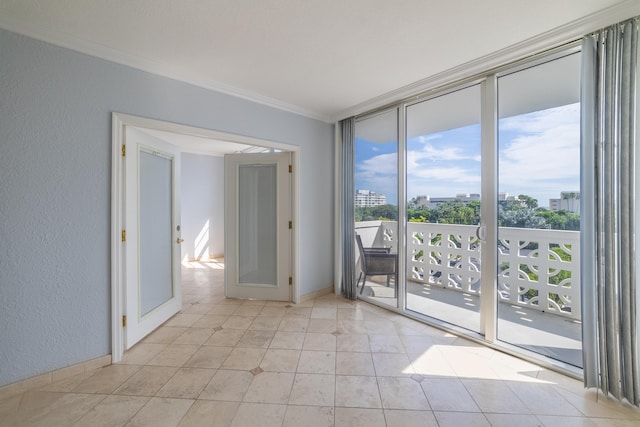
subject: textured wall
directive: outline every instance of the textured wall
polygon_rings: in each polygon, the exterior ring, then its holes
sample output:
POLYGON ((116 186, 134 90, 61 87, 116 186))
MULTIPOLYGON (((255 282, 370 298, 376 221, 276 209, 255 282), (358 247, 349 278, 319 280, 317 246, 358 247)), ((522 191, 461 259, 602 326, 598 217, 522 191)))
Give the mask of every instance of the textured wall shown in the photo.
POLYGON ((182 245, 182 258, 186 256, 190 259, 200 256, 205 259, 210 255, 219 255, 224 253, 224 157, 219 157, 182 153, 181 158, 181 190, 182 210, 181 214, 182 236, 185 240, 182 245))
POLYGON ((0 31, 0 386, 98 356, 110 354, 110 232, 111 112, 115 111, 302 146, 301 171, 301 294, 332 285, 333 127, 327 124, 91 57, 8 32, 0 31))

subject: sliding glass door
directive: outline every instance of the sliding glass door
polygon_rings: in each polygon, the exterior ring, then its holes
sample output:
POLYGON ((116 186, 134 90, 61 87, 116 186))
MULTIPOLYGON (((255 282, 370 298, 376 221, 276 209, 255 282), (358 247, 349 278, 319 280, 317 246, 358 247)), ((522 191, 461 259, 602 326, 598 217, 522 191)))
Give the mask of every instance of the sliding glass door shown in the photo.
POLYGON ((480 333, 480 282, 481 268, 480 257, 481 243, 476 231, 480 222, 481 194, 481 93, 480 84, 472 86, 408 106, 406 110, 406 132, 407 138, 406 167, 407 219, 405 224, 407 237, 406 254, 406 309, 480 333))
POLYGON ((357 121, 355 135, 355 226, 356 238, 361 241, 356 243, 356 259, 360 269, 355 275, 359 276, 357 292, 360 298, 368 299, 380 304, 397 307, 398 238, 398 108, 392 109, 357 121), (370 256, 366 252, 380 252, 370 256))
POLYGON ((581 366, 580 230, 580 52, 576 48, 530 60, 469 83, 400 103, 386 110, 356 119, 355 164, 355 229, 361 245, 356 247, 359 297, 469 334, 512 349, 518 347, 576 366, 581 366), (377 269, 367 263, 368 258, 385 258, 386 266, 377 269))
POLYGON ((499 191, 498 210, 498 275, 497 286, 498 308, 497 333, 498 339, 576 366, 582 366, 581 338, 580 281, 580 52, 513 71, 498 78, 499 191))

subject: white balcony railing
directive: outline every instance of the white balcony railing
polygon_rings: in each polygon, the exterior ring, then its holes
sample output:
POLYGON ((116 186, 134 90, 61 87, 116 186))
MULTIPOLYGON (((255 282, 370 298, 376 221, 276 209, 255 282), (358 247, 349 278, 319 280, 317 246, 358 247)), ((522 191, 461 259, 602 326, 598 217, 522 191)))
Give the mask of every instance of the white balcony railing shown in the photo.
MULTIPOLYGON (((514 228, 500 227, 499 232, 498 255, 498 274, 497 281, 499 301, 505 303, 529 308, 577 320, 581 320, 580 293, 579 244, 580 232, 570 231, 514 228)), ((479 295, 481 268, 480 245, 475 226, 422 223, 407 223, 407 280, 473 294, 479 295)), ((390 221, 370 221, 356 223, 356 231, 361 235, 366 246, 387 246, 396 252, 397 223, 390 221)))

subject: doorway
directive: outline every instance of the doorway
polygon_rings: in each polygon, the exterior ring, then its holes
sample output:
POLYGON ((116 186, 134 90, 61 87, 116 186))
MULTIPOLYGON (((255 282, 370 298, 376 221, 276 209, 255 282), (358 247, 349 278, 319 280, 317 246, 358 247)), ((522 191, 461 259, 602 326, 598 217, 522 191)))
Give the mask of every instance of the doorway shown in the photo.
MULTIPOLYGON (((181 152, 218 156, 230 153, 245 153, 260 150, 290 152, 292 171, 291 177, 291 215, 293 224, 299 216, 298 200, 299 176, 295 173, 300 154, 300 147, 287 144, 226 133, 117 113, 112 114, 112 166, 111 255, 112 347, 112 359, 114 363, 118 362, 128 347, 126 337, 127 330, 124 316, 127 312, 127 302, 131 301, 126 295, 128 286, 127 275, 126 242, 122 241, 123 232, 126 228, 127 209, 131 204, 126 202, 126 170, 125 165, 126 135, 128 130, 134 129, 174 146, 181 152)), ((297 285, 298 257, 296 249, 298 236, 294 227, 291 234, 291 251, 289 255, 291 264, 291 301, 299 302, 299 289, 297 285)), ((173 289, 173 295, 180 295, 180 289, 173 289)), ((179 197, 175 202, 179 212, 180 204, 179 197)), ((181 239, 178 234, 172 240, 181 239)))

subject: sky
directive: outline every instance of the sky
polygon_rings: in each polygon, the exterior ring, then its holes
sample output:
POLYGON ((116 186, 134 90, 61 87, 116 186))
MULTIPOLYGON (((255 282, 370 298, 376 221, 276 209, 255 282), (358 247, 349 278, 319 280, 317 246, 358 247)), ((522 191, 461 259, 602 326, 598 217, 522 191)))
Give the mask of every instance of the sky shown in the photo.
MULTIPOLYGON (((580 105, 576 103, 499 120, 498 172, 499 180, 498 191, 516 195, 525 194, 538 200, 539 206, 548 207, 550 198, 560 198, 560 191, 579 191, 580 153, 580 105)), ((452 197, 459 193, 481 193, 481 145, 480 124, 416 137, 407 141, 407 200, 420 195, 435 197, 452 197)), ((397 142, 382 144, 357 139, 355 157, 355 179, 356 189, 366 189, 386 196, 389 204, 397 204, 397 142)))

